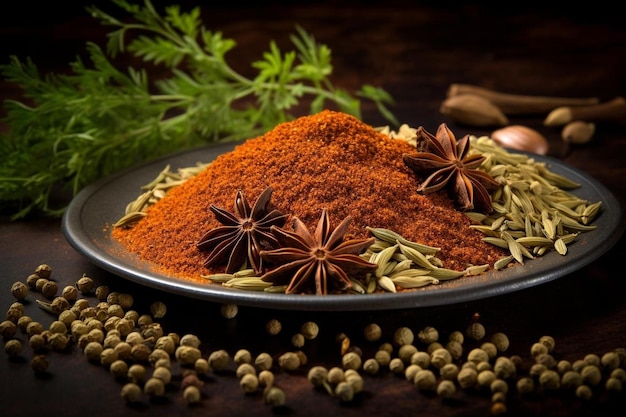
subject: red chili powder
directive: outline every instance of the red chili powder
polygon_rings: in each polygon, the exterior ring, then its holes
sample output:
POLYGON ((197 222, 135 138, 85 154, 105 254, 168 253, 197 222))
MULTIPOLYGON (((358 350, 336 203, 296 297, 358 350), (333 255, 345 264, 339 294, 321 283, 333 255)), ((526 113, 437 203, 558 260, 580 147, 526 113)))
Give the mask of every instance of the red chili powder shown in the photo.
POLYGON ((225 268, 210 270, 202 265, 208 254, 197 249, 196 242, 208 231, 220 225, 208 208, 212 204, 232 212, 236 191, 241 189, 251 205, 266 187, 271 186, 273 190, 271 205, 286 214, 299 217, 312 231, 318 222, 323 208, 327 208, 333 228, 348 215, 354 219, 345 238, 370 237, 366 226, 391 229, 410 240, 441 248, 437 256, 448 269, 462 270, 471 265, 492 264, 506 252, 482 241, 483 234, 469 228, 470 222, 464 214, 456 210, 445 191, 427 195, 417 194, 418 178, 403 162, 402 154, 416 152, 415 148, 400 140, 390 138, 352 116, 340 112, 326 111, 280 124, 268 133, 245 142, 230 152, 218 156, 204 171, 173 189, 147 212, 147 216, 131 228, 115 228, 112 234, 127 250, 154 264, 157 270, 186 279, 198 279, 200 275, 221 272, 225 268))

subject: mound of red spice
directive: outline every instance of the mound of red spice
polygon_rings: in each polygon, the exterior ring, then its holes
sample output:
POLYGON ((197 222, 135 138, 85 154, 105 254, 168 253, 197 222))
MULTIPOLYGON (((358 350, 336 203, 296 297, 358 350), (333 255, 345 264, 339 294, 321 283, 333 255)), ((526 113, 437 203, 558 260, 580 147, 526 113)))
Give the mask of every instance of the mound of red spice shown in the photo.
POLYGON ((224 271, 207 269, 203 265, 206 255, 195 246, 204 233, 220 225, 208 208, 212 204, 231 211, 237 190, 241 189, 252 203, 268 185, 274 189, 270 205, 287 214, 298 217, 313 231, 324 207, 328 210, 333 227, 347 216, 354 218, 345 239, 369 237, 367 226, 393 230, 410 240, 441 248, 437 256, 448 269, 462 270, 471 265, 492 264, 505 253, 500 249, 482 241, 483 234, 469 228, 470 222, 465 215, 457 210, 445 191, 427 195, 417 194, 419 179, 403 162, 402 155, 417 151, 404 141, 390 138, 354 117, 344 113, 327 110, 320 113, 280 124, 266 134, 249 140, 217 158, 202 172, 171 191, 147 211, 147 216, 131 228, 115 228, 112 234, 127 250, 154 264, 156 269, 186 279, 197 279, 202 275, 224 271))

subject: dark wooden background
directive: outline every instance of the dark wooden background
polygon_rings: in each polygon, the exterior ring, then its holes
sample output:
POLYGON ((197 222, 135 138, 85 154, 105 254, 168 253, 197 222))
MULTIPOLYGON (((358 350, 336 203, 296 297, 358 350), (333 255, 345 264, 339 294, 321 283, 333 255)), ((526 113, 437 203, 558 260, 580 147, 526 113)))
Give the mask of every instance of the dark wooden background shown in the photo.
MULTIPOLYGON (((238 47, 228 55, 234 67, 245 73, 275 39, 284 50, 291 48, 289 37, 297 23, 333 50, 334 82, 350 90, 367 83, 383 87, 397 100, 393 110, 400 121, 434 131, 441 122, 447 122, 456 133, 490 134, 490 129, 457 125, 438 111, 450 83, 463 82, 513 93, 609 99, 626 94, 626 32, 621 15, 604 2, 549 7, 523 2, 487 6, 470 3, 371 1, 269 2, 245 8, 238 5, 180 1, 181 6, 201 5, 205 26, 237 41, 238 47)), ((292 349, 289 339, 304 321, 315 320, 321 327, 319 338, 304 345, 310 364, 338 365, 341 361, 335 336, 343 331, 370 356, 376 346, 361 339, 362 326, 373 321, 382 325, 386 341, 397 327, 407 325, 416 331, 434 325, 444 337, 454 330, 463 330, 477 312, 489 333, 506 332, 512 341, 508 354, 518 354, 530 362, 530 346, 545 334, 556 338, 555 358, 574 361, 589 353, 601 354, 626 345, 626 308, 623 257, 626 246, 623 238, 607 253, 579 271, 538 287, 483 300, 437 307, 403 310, 360 312, 293 312, 241 307, 238 316, 230 321, 221 317, 218 304, 163 293, 125 281, 90 264, 65 241, 58 219, 31 219, 11 223, 5 216, 0 224, 0 311, 14 302, 9 291, 12 282, 25 279, 41 262, 50 264, 61 289, 86 274, 114 290, 135 294, 135 309, 145 312, 152 301, 163 300, 169 313, 160 321, 167 332, 198 334, 205 350, 247 348, 256 354, 266 350, 274 355, 292 349), (265 334, 264 323, 272 317, 282 321, 284 331, 274 339, 265 334)), ((459 392, 453 402, 422 394, 403 378, 386 373, 365 379, 365 390, 349 405, 313 389, 306 379, 306 370, 288 374, 277 370, 277 384, 287 392, 287 407, 275 411, 263 403, 260 395, 243 395, 232 372, 216 376, 205 386, 202 404, 189 408, 173 386, 164 401, 128 407, 119 396, 121 384, 99 365, 90 364, 75 346, 67 352, 50 354, 49 374, 37 378, 30 369, 28 347, 20 360, 0 359, 0 408, 6 416, 61 415, 224 415, 390 415, 486 416, 490 411, 490 396, 475 392, 459 392)), ((104 44, 106 32, 72 2, 20 3, 0 15, 0 59, 30 56, 42 72, 67 70, 67 64, 82 52, 87 40, 104 44)), ((560 129, 542 127, 543 117, 512 117, 510 121, 535 128, 548 137, 551 155, 599 180, 615 195, 623 210, 626 202, 625 170, 626 128, 621 124, 599 124, 593 141, 585 146, 567 147, 560 138, 560 129)), ((508 415, 583 416, 622 415, 626 402, 625 392, 611 396, 600 389, 594 399, 584 402, 567 393, 541 393, 526 399, 512 392, 507 399, 508 415)), ((17 87, 0 80, 0 99, 20 97, 17 87)), ((26 313, 46 324, 52 319, 30 300, 26 313)), ((365 105, 363 119, 374 126, 386 123, 374 109, 365 105)), ((110 2, 91 2, 115 11, 110 2)))

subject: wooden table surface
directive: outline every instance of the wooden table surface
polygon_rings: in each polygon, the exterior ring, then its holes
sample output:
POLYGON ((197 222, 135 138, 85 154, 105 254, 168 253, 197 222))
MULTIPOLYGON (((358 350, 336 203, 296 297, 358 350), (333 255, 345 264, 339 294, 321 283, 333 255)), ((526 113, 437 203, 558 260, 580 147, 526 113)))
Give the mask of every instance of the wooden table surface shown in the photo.
MULTIPOLYGON (((555 337, 554 359, 573 362, 591 354, 599 355, 626 346, 626 287, 623 270, 626 243, 623 237, 607 252, 581 269, 548 283, 486 299, 424 308, 349 312, 287 311, 241 306, 235 319, 223 318, 220 304, 162 292, 124 280, 91 264, 67 243, 61 229, 61 219, 32 218, 12 222, 5 215, 0 226, 0 310, 5 311, 15 300, 10 293, 11 283, 24 280, 40 263, 50 264, 60 289, 86 274, 115 291, 133 293, 136 311, 147 314, 152 301, 164 301, 169 311, 159 322, 167 333, 194 334, 201 338, 203 354, 225 348, 232 356, 239 348, 275 356, 295 349, 290 338, 309 319, 319 324, 319 336, 302 347, 309 361, 297 371, 287 372, 275 367, 276 384, 286 392, 286 406, 275 409, 264 403, 261 393, 243 394, 232 367, 226 372, 208 375, 200 404, 188 407, 180 389, 181 368, 175 367, 175 376, 163 399, 127 406, 119 394, 124 381, 116 380, 102 365, 88 362, 76 344, 63 352, 50 352, 48 373, 38 377, 29 367, 33 355, 22 333, 17 336, 27 344, 20 358, 11 360, 3 353, 0 358, 0 414, 13 417, 45 415, 94 416, 176 415, 180 416, 325 415, 394 415, 483 416, 491 414, 491 396, 483 390, 459 390, 450 401, 419 391, 403 377, 384 370, 374 376, 363 373, 364 389, 348 404, 312 387, 307 380, 307 368, 313 365, 342 366, 338 334, 343 333, 368 357, 402 325, 418 332, 428 326, 436 327, 443 341, 454 330, 464 331, 477 313, 488 334, 481 342, 465 341, 465 353, 496 332, 506 332, 512 345, 503 355, 518 355, 525 361, 517 375, 525 374, 533 362, 530 347, 544 335, 555 337), (372 321, 381 325, 384 337, 376 343, 363 340, 363 327, 372 321), (265 332, 265 323, 274 317, 283 324, 282 332, 272 337, 265 332)), ((512 12, 470 4, 441 6, 395 2, 323 2, 291 5, 281 1, 248 9, 231 6, 201 8, 206 26, 238 41, 231 58, 242 69, 266 50, 272 38, 288 49, 290 35, 298 23, 333 50, 334 82, 351 90, 366 83, 383 87, 397 100, 393 111, 400 121, 433 130, 444 121, 458 134, 490 134, 490 128, 462 126, 438 112, 449 84, 462 82, 513 93, 609 99, 626 94, 626 30, 617 12, 608 8, 555 10, 522 7, 512 12)), ((76 6, 43 5, 35 17, 25 3, 17 14, 2 16, 0 51, 5 61, 9 55, 30 56, 42 71, 62 71, 89 39, 103 44, 106 32, 76 6)), ((622 124, 598 123, 595 138, 585 146, 567 147, 560 138, 560 129, 544 127, 541 116, 511 117, 511 123, 533 127, 545 135, 550 144, 550 155, 596 179, 614 194, 623 211, 626 203, 626 127, 622 124)), ((578 399, 570 392, 536 392, 528 397, 516 393, 513 381, 506 399, 507 415, 592 416, 622 415, 626 402, 625 389, 613 394, 598 385, 591 400, 578 399)), ((54 318, 36 305, 34 294, 25 302, 26 314, 47 325, 54 318)), ((366 104, 362 118, 373 125, 386 123, 374 108, 366 104)), ((0 83, 0 98, 18 97, 19 90, 5 81, 0 83)))

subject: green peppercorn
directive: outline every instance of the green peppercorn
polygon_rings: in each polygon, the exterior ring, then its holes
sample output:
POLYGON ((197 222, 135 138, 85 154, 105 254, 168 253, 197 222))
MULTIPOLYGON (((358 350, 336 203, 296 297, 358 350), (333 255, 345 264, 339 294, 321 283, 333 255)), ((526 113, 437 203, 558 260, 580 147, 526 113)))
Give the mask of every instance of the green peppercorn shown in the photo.
POLYGON ((489 387, 491 392, 494 393, 502 393, 506 394, 508 391, 509 387, 507 382, 502 379, 498 378, 497 378, 493 381, 492 381, 489 387))
POLYGON ((560 389, 561 385, 561 379, 558 373, 551 369, 547 369, 539 375, 539 383, 542 388, 547 391, 554 391, 560 389))
POLYGON ((510 343, 509 339, 507 335, 501 332, 495 332, 491 337, 491 341, 496 347, 498 351, 498 352, 502 352, 506 351, 509 347, 510 343))
POLYGON ((259 384, 258 377, 254 374, 247 373, 241 377, 239 382, 240 386, 244 393, 252 393, 258 390, 259 384))
POLYGON ((575 393, 577 398, 585 400, 590 400, 593 396, 593 392, 591 388, 587 385, 583 384, 579 386, 576 389, 575 393))
POLYGON ((56 282, 52 280, 46 280, 46 282, 42 285, 41 290, 42 295, 47 298, 51 299, 55 297, 58 291, 58 286, 56 282))
POLYGON ((483 339, 486 333, 486 329, 485 329, 484 325, 479 322, 473 322, 467 327, 466 332, 467 337, 468 337, 473 340, 478 341, 483 339))
POLYGON ((117 359, 110 364, 109 369, 109 370, 114 377, 120 379, 118 378, 123 378, 127 376, 128 372, 128 365, 126 361, 119 359, 117 359))
POLYGON ((398 357, 405 363, 409 363, 413 354, 414 354, 418 351, 417 347, 412 344, 404 344, 399 347, 398 352, 398 357))
POLYGON ((354 394, 356 394, 362 391, 364 386, 364 381, 362 377, 357 370, 353 369, 346 369, 344 373, 346 382, 350 383, 353 387, 354 394))
MULTIPOLYGON (((19 318, 17 324, 12 321, 8 320, 4 320, 4 321, 0 323, 0 334, 3 338, 8 339, 14 337, 17 332, 18 327, 21 327, 19 318)), ((27 316, 22 316, 25 317, 27 316)))
POLYGON ((529 377, 523 377, 519 379, 518 379, 516 383, 516 387, 517 391, 518 392, 523 395, 529 394, 533 392, 535 388, 533 379, 529 377))
POLYGON ((41 264, 35 268, 34 273, 43 278, 48 278, 50 277, 52 272, 52 268, 47 264, 41 264))
POLYGON ((308 381, 314 386, 319 387, 317 386, 322 386, 327 379, 328 371, 325 367, 320 365, 317 365, 310 368, 308 372, 307 377, 308 381))
POLYGON ((363 371, 369 374, 374 375, 378 373, 380 369, 380 365, 378 361, 375 360, 377 359, 371 358, 367 358, 363 364, 363 371))
POLYGON ((432 343, 438 341, 439 337, 439 333, 437 329, 431 326, 427 326, 420 331, 418 333, 418 339, 423 343, 427 345, 432 343))
POLYGON ((165 393, 165 385, 164 381, 158 378, 154 377, 150 377, 144 384, 144 393, 151 397, 162 397, 165 393))
POLYGON ((431 361, 431 355, 424 351, 418 351, 413 354, 410 359, 410 364, 415 364, 425 369, 429 367, 430 367, 431 361))
POLYGON ((47 339, 47 343, 51 349, 58 351, 62 351, 62 350, 66 349, 69 344, 69 339, 66 334, 56 333, 50 333, 47 339))
POLYGON ((58 315, 59 314, 64 311, 69 309, 70 307, 69 301, 63 297, 59 296, 58 297, 54 297, 50 303, 50 308, 53 313, 58 315))
POLYGON ((280 367, 288 371, 294 371, 300 367, 301 363, 299 356, 294 352, 286 352, 278 357, 278 363, 280 367))
POLYGON ((488 353, 486 352, 482 349, 478 348, 475 348, 468 352, 467 359, 468 361, 473 362, 477 364, 481 362, 488 362, 490 358, 489 357, 488 353))
POLYGON ((327 379, 330 384, 335 385, 339 383, 340 382, 345 381, 345 374, 344 369, 343 369, 339 367, 332 367, 328 370, 327 375, 327 379))
POLYGON ((76 287, 78 291, 84 294, 87 294, 92 292, 95 286, 93 279, 87 276, 83 275, 82 277, 78 279, 76 283, 76 287))
POLYGON ((265 327, 268 334, 272 335, 276 335, 281 332, 282 327, 281 322, 276 319, 272 319, 267 322, 265 327))
POLYGON ((7 341, 6 340, 4 347, 5 351, 8 355, 10 357, 17 357, 21 354, 22 350, 22 344, 20 340, 16 339, 11 339, 7 341))
POLYGON ((44 338, 41 334, 35 334, 29 337, 29 345, 34 352, 38 352, 46 350, 47 346, 46 340, 44 338))
POLYGON ((588 385, 593 386, 598 385, 602 379, 602 375, 600 369, 595 365, 587 365, 581 370, 581 374, 583 378, 583 382, 588 385))
POLYGON ((156 367, 153 372, 152 376, 153 378, 157 378, 162 380, 164 384, 168 384, 170 383, 172 379, 172 375, 170 369, 166 367, 156 367))
POLYGON ((105 368, 109 368, 113 362, 117 361, 118 360, 118 356, 114 349, 115 348, 104 348, 100 354, 100 362, 105 368))
POLYGON ((256 370, 254 366, 252 364, 248 363, 242 363, 240 364, 239 364, 236 370, 236 374, 237 378, 241 378, 246 374, 250 373, 256 375, 256 370))
POLYGON ((138 383, 140 383, 144 381, 146 376, 146 367, 141 364, 132 364, 128 369, 128 373, 127 375, 129 379, 133 382, 138 383))
POLYGON ((11 288, 11 292, 14 298, 18 300, 22 300, 26 299, 29 293, 29 289, 27 285, 23 282, 19 281, 17 281, 12 284, 11 288))
POLYGON ((459 372, 457 376, 457 381, 460 387, 463 389, 473 388, 477 382, 477 376, 478 374, 476 370, 469 367, 463 367, 459 372))
POLYGON ((436 391, 437 395, 441 398, 448 399, 453 397, 456 393, 456 386, 452 380, 443 379, 437 384, 436 391))
POLYGON ((608 377, 605 383, 605 389, 610 392, 621 392, 622 390, 622 382, 620 379, 613 377, 608 377))
POLYGON ((551 336, 545 335, 541 337, 540 336, 539 343, 540 343, 544 344, 547 348, 549 354, 550 353, 554 350, 555 344, 555 339, 551 336))
POLYGON ((222 304, 220 308, 220 312, 223 317, 227 319, 232 319, 237 316, 238 312, 238 308, 237 304, 227 303, 226 304, 222 304))
POLYGON ((27 335, 31 336, 35 334, 41 334, 43 330, 43 327, 41 323, 35 321, 31 321, 26 327, 26 331, 27 335))
POLYGON ((49 362, 46 355, 41 354, 37 354, 32 358, 31 363, 31 368, 38 374, 46 372, 49 366, 49 362))
POLYGON ((267 370, 263 370, 259 372, 258 377, 259 381, 259 385, 265 387, 266 389, 272 386, 274 382, 274 375, 271 371, 267 370))
POLYGON ((154 366, 158 360, 163 359, 170 360, 170 354, 164 350, 159 348, 153 348, 148 357, 148 361, 154 366))
POLYGON ((371 342, 379 340, 382 336, 382 330, 380 326, 378 324, 374 323, 369 323, 364 329, 364 336, 366 340, 371 342))
POLYGON ((265 352, 260 352, 254 360, 254 366, 256 366, 260 371, 268 370, 273 366, 274 360, 270 354, 265 352))
POLYGON ((444 348, 438 348, 431 353, 431 363, 435 368, 440 369, 445 365, 451 363, 453 359, 452 356, 448 350, 444 348))
POLYGON ((141 387, 135 383, 131 382, 124 385, 121 390, 121 397, 128 403, 134 403, 140 401, 142 393, 141 387))
POLYGON ((61 312, 58 317, 58 320, 65 324, 66 328, 67 329, 77 318, 75 312, 69 309, 68 309, 61 312))
POLYGON ((303 347, 305 343, 305 337, 301 333, 297 333, 293 335, 291 339, 291 343, 294 347, 299 348, 303 347))
POLYGON ((151 313, 154 318, 163 318, 166 314, 167 310, 167 306, 161 301, 155 301, 150 305, 150 309, 151 313))
POLYGON ((99 361, 100 359, 100 355, 104 349, 103 348, 100 342, 92 341, 88 342, 84 349, 84 353, 88 360, 93 361, 99 361))
POLYGON ((110 292, 109 287, 105 285, 101 285, 95 288, 95 295, 98 300, 106 300, 110 292))
POLYGON ((186 334, 181 337, 179 344, 182 346, 190 346, 198 349, 201 344, 200 340, 196 335, 192 334, 186 334))
POLYGON ((495 374, 492 370, 488 369, 486 369, 478 371, 477 375, 477 379, 476 381, 479 387, 489 387, 493 381, 495 381, 497 378, 495 374))
POLYGON ((353 387, 350 383, 346 381, 342 381, 337 384, 335 388, 335 396, 343 402, 349 402, 353 400, 354 396, 354 391, 353 387))
POLYGON ((391 355, 388 351, 383 349, 380 349, 374 353, 374 359, 382 366, 388 366, 390 361, 391 361, 391 355))
POLYGON ((390 371, 395 374, 399 374, 403 373, 405 368, 405 364, 402 360, 402 359, 396 357, 396 358, 391 359, 388 365, 390 371))
POLYGON ((615 352, 608 352, 604 354, 603 354, 600 359, 600 363, 603 369, 612 370, 618 368, 620 365, 620 359, 619 355, 615 352))
POLYGON ((393 340, 396 345, 401 346, 407 344, 412 344, 414 341, 414 333, 410 328, 406 327, 399 327, 394 333, 393 340))
MULTIPOLYGON (((186 365, 193 365, 201 356, 201 351, 197 348, 190 346, 186 346, 182 345, 178 346, 175 352, 175 357, 181 364, 186 365)), ((211 361, 209 361, 210 366, 212 366, 211 361)))
POLYGON ((151 348, 148 346, 144 344, 137 344, 135 345, 131 345, 131 356, 134 360, 143 362, 149 360, 149 356, 151 352, 151 348))
POLYGON ((188 404, 195 404, 201 401, 201 394, 200 390, 197 386, 191 385, 187 386, 183 389, 183 397, 188 404))
POLYGON ((272 386, 266 391, 264 395, 264 399, 265 403, 273 407, 281 407, 285 405, 286 401, 286 396, 284 392, 280 387, 272 386))
POLYGON ((26 283, 29 288, 35 290, 36 288, 36 284, 38 279, 42 278, 42 277, 34 273, 29 275, 28 275, 26 279, 26 283))
POLYGON ((459 368, 457 364, 455 363, 449 363, 444 365, 444 366, 440 368, 439 373, 442 379, 448 379, 452 381, 456 380, 457 376, 459 372, 459 368))

